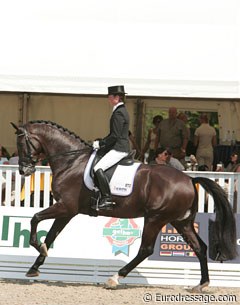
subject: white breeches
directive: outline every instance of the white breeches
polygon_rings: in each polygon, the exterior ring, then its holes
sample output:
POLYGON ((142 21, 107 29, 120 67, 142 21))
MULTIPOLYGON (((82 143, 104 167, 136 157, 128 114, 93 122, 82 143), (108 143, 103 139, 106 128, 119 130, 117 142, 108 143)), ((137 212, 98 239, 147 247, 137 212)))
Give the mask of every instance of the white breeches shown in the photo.
POLYGON ((121 152, 114 150, 110 150, 107 154, 103 156, 101 160, 94 166, 94 171, 95 173, 98 169, 102 169, 104 171, 111 167, 121 160, 122 159, 128 155, 129 154, 125 152, 121 152))

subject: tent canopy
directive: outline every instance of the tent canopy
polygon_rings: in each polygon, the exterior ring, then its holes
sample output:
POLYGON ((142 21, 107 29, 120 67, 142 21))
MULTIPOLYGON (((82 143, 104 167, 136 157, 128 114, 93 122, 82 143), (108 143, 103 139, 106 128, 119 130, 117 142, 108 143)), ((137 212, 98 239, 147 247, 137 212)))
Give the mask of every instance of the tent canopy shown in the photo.
POLYGON ((217 97, 240 98, 240 2, 236 0, 204 0, 200 1, 184 0, 100 0, 79 1, 75 0, 46 0, 38 1, 24 0, 20 1, 10 0, 0 2, 1 55, 0 60, 0 91, 45 92, 91 94, 106 94, 106 86, 124 83, 127 92, 131 95, 154 96, 217 97))

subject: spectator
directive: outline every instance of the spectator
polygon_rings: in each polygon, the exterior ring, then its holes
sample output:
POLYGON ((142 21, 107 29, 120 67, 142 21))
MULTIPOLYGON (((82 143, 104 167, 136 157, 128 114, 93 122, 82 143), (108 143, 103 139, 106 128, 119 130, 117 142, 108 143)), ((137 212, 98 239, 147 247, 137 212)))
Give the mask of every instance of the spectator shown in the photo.
POLYGON ((199 166, 203 165, 207 165, 210 171, 211 169, 212 171, 213 158, 214 156, 213 151, 214 145, 215 147, 217 143, 216 136, 216 131, 214 127, 210 126, 208 122, 208 118, 207 114, 201 114, 200 119, 200 124, 201 124, 195 131, 194 140, 194 144, 197 149, 196 152, 196 156, 197 162, 199 166))
POLYGON ((171 107, 170 109, 169 107, 169 115, 168 119, 166 119, 162 120, 159 126, 159 132, 157 138, 156 136, 156 141, 155 145, 156 149, 159 146, 168 147, 171 149, 173 157, 177 158, 178 160, 182 160, 185 158, 186 152, 186 148, 188 141, 188 132, 186 127, 183 121, 178 119, 177 116, 177 110, 175 107, 171 107))
POLYGON ((8 158, 6 157, 7 153, 6 149, 2 146, 0 144, 0 165, 3 164, 9 164, 8 158))
POLYGON ((136 152, 135 158, 138 159, 138 157, 139 157, 141 153, 139 148, 137 144, 135 139, 130 130, 129 131, 129 139, 131 146, 132 149, 137 151, 136 152))
POLYGON ((230 161, 227 165, 225 169, 225 171, 230 172, 240 172, 240 160, 239 153, 236 151, 231 154, 230 161))
POLYGON ((189 139, 190 137, 190 130, 188 126, 187 127, 188 123, 188 119, 187 115, 183 112, 180 112, 177 116, 178 119, 184 122, 185 125, 187 129, 188 137, 189 139))
POLYGON ((170 149, 167 149, 169 156, 168 163, 170 166, 175 168, 181 171, 184 171, 185 169, 185 168, 181 162, 176 158, 172 156, 172 153, 170 149))
POLYGON ((12 165, 18 165, 19 158, 18 153, 18 151, 15 151, 12 155, 9 160, 9 164, 12 165))
POLYGON ((172 158, 172 154, 170 150, 166 148, 162 147, 159 148, 158 147, 155 153, 155 161, 152 161, 151 164, 159 164, 168 165, 177 169, 181 171, 185 170, 184 169, 184 167, 179 160, 173 157, 172 158))
MULTIPOLYGON (((9 164, 8 158, 3 155, 6 155, 6 151, 7 152, 5 148, 1 145, 0 146, 0 165, 4 165, 9 164)), ((5 197, 6 180, 4 176, 2 174, 0 177, 0 182, 2 187, 1 194, 1 199, 2 203, 0 204, 4 205, 5 197)))
POLYGON ((2 147, 2 156, 8 159, 10 158, 10 155, 6 148, 4 146, 0 146, 2 147))
POLYGON ((196 153, 196 149, 193 142, 193 136, 191 136, 191 131, 188 122, 188 117, 184 112, 180 112, 177 117, 179 119, 183 121, 187 129, 188 137, 188 142, 186 148, 186 155, 189 156, 193 154, 195 155, 196 153))
MULTIPOLYGON (((11 197, 11 203, 12 207, 14 205, 15 197, 15 183, 16 175, 16 171, 18 171, 18 170, 17 168, 15 171, 13 169, 12 178, 11 197)), ((17 149, 12 155, 9 160, 9 165, 18 165, 19 158, 17 149)), ((23 178, 21 178, 21 185, 23 182, 23 178)))
MULTIPOLYGON (((240 172, 240 156, 239 152, 235 151, 231 154, 230 161, 225 168, 222 168, 216 170, 218 171, 235 172, 240 172)), ((234 184, 234 185, 233 210, 235 212, 237 212, 238 203, 237 200, 237 195, 239 190, 237 188, 237 182, 235 179, 234 184)), ((228 183, 226 179, 225 181, 225 186, 227 192, 228 189, 228 183)))
POLYGON ((162 147, 159 147, 155 152, 155 159, 149 164, 158 164, 167 165, 169 156, 169 154, 166 148, 162 147))
POLYGON ((152 123, 154 127, 149 129, 147 137, 147 140, 142 151, 141 156, 141 160, 143 161, 145 153, 148 152, 147 164, 154 160, 155 154, 155 146, 156 138, 158 135, 158 130, 160 122, 164 119, 163 118, 161 115, 157 115, 153 117, 152 123))

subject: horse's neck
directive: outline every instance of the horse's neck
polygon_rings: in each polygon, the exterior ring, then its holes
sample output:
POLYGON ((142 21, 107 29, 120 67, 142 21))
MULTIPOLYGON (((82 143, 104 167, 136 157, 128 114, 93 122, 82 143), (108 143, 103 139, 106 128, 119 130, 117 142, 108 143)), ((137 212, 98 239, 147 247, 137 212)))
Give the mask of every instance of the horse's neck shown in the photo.
POLYGON ((50 157, 53 156, 64 155, 73 152, 73 153, 79 150, 84 150, 85 147, 87 150, 87 146, 81 139, 75 138, 74 139, 71 135, 67 135, 58 131, 56 131, 51 133, 43 132, 39 135, 41 140, 42 145, 44 149, 45 154, 50 157))

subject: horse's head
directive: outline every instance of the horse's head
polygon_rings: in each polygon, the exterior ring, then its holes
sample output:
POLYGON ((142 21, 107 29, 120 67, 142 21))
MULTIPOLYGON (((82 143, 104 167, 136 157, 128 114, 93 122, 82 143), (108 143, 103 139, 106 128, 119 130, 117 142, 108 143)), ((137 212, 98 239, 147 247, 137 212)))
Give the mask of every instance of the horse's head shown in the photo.
POLYGON ((23 126, 18 127, 13 123, 11 123, 14 128, 16 129, 17 141, 17 146, 19 158, 19 171, 21 175, 28 176, 35 172, 35 166, 38 161, 38 157, 41 152, 42 152, 42 148, 37 136, 33 134, 29 131, 23 126))

